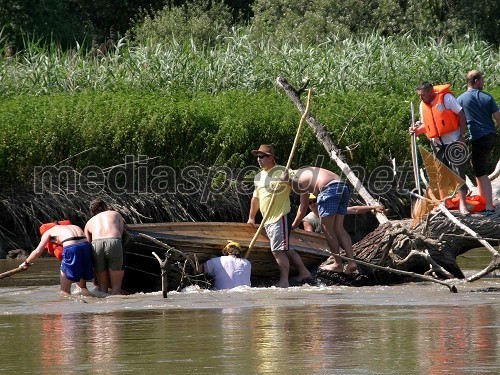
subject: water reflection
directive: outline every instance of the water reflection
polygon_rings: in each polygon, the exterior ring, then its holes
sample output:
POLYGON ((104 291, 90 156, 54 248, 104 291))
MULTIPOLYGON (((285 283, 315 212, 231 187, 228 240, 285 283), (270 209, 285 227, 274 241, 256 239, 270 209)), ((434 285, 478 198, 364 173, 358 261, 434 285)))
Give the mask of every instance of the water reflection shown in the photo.
POLYGON ((148 294, 84 300, 59 298, 56 286, 46 287, 0 288, 0 346, 2 350, 0 373, 84 374, 139 373, 199 374, 376 374, 463 374, 467 373, 498 374, 500 353, 500 293, 471 293, 466 290, 498 286, 498 280, 490 279, 473 285, 460 285, 458 294, 453 294, 437 285, 424 283, 389 287, 343 288, 292 288, 288 290, 254 289, 234 293, 224 292, 175 293, 165 300, 159 295, 148 294))
MULTIPOLYGON (((500 338, 498 326, 496 319, 497 314, 491 305, 474 308, 460 307, 445 310, 441 309, 433 309, 439 311, 428 311, 432 319, 422 319, 418 337, 418 350, 421 369, 431 373, 443 373, 453 368, 455 373, 460 373, 471 367, 471 363, 484 364, 495 364, 498 353, 499 342, 500 338)), ((495 370, 495 366, 490 366, 490 370, 495 370)))

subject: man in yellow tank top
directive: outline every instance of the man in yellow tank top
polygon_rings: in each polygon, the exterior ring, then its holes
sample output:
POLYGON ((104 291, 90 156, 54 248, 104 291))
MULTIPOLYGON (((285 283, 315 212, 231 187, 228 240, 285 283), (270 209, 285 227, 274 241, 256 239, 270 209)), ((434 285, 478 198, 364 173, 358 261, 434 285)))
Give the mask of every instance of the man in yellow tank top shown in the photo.
POLYGON ((294 281, 298 283, 311 279, 311 275, 305 266, 299 254, 289 248, 289 237, 291 229, 290 206, 290 199, 291 187, 289 183, 282 181, 282 175, 286 168, 276 164, 276 156, 272 145, 261 145, 258 150, 253 150, 252 154, 256 156, 258 163, 262 170, 256 176, 254 180, 255 189, 251 201, 248 223, 255 224, 255 217, 260 209, 263 216, 270 210, 270 211, 264 226, 266 233, 270 240, 271 250, 277 262, 280 272, 280 279, 276 286, 285 288, 289 286, 289 279, 288 281, 290 262, 296 267, 299 273, 294 281), (276 190, 276 195, 272 207, 270 206, 273 190, 276 190))

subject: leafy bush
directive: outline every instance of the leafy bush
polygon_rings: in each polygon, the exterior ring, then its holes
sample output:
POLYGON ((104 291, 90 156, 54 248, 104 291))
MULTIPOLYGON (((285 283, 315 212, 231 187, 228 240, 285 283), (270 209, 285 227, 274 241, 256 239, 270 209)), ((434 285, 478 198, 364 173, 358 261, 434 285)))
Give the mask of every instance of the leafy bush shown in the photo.
MULTIPOLYGON (((262 91, 252 94, 241 91, 228 91, 215 96, 206 94, 167 96, 142 91, 134 92, 63 94, 39 97, 13 97, 5 100, 0 112, 0 162, 3 173, 2 186, 32 185, 34 166, 60 165, 61 161, 77 169, 92 165, 103 168, 124 163, 126 155, 157 157, 154 163, 169 166, 176 170, 196 164, 229 166, 235 168, 257 165, 250 151, 263 143, 274 143, 281 163, 285 164, 293 142, 300 115, 284 94, 273 91, 262 91)), ((352 157, 351 163, 370 169, 382 164, 389 164, 388 155, 401 160, 408 158, 408 138, 406 130, 409 123, 409 105, 401 105, 402 99, 397 95, 388 96, 367 92, 353 92, 342 95, 332 94, 313 97, 312 111, 319 121, 323 122, 341 148, 358 144, 352 154, 346 153, 346 157, 352 157)), ((318 155, 325 157, 325 167, 335 169, 310 129, 306 127, 302 132, 294 163, 295 167, 315 163, 318 155)))
POLYGON ((232 26, 232 16, 231 9, 225 4, 223 0, 197 0, 199 1, 187 2, 184 5, 174 6, 169 5, 151 15, 146 14, 143 19, 130 29, 130 34, 134 39, 134 44, 141 45, 152 45, 161 44, 175 46, 184 41, 191 41, 196 44, 213 45, 217 39, 229 34, 232 26))

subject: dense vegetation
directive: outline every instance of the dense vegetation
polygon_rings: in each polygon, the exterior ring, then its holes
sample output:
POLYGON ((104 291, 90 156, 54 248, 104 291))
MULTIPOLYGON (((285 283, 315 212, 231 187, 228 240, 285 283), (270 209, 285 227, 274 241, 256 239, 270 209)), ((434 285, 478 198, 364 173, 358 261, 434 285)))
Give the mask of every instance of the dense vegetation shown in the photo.
POLYGON ((472 3, 468 0, 334 0, 147 0, 91 0, 87 1, 35 0, 28 1, 12 0, 0 0, 0 28, 4 28, 7 43, 17 48, 22 48, 24 38, 29 34, 34 41, 41 38, 61 45, 66 48, 76 44, 99 45, 112 35, 124 36, 131 28, 136 30, 140 36, 152 36, 163 43, 172 38, 183 40, 185 36, 213 40, 229 31, 235 25, 251 25, 256 37, 273 35, 275 41, 287 41, 293 32, 304 43, 320 43, 334 35, 344 38, 374 32, 386 36, 403 34, 409 32, 437 38, 476 35, 483 40, 498 45, 500 41, 500 26, 498 19, 500 4, 497 0, 477 0, 472 3))
MULTIPOLYGON (((233 38, 224 38, 211 48, 193 43, 175 47, 158 44, 153 46, 132 46, 123 41, 108 53, 99 57, 90 57, 81 51, 63 51, 31 43, 17 58, 4 61, 1 67, 3 105, 0 109, 1 138, 0 149, 0 165, 3 172, 2 187, 30 183, 34 165, 51 165, 95 146, 97 150, 72 159, 78 166, 91 165, 107 166, 122 163, 125 155, 159 156, 160 162, 178 169, 197 162, 238 167, 255 163, 248 151, 264 141, 276 144, 281 155, 287 155, 292 143, 299 114, 285 96, 274 89, 276 75, 283 75, 297 86, 305 75, 310 77, 315 91, 312 110, 317 119, 327 125, 339 147, 358 144, 351 161, 370 170, 394 157, 401 163, 408 157, 408 138, 405 131, 410 121, 409 101, 418 102, 413 89, 420 80, 451 83, 458 94, 464 89, 464 74, 473 67, 485 70, 488 85, 495 90, 498 86, 498 52, 485 42, 437 42, 432 39, 416 40, 409 37, 384 37, 374 34, 363 38, 342 40, 306 47, 296 42, 278 46, 254 41, 242 31, 235 31, 233 38)), ((306 131, 301 139, 297 164, 314 163, 317 154, 323 154, 320 146, 306 131)))

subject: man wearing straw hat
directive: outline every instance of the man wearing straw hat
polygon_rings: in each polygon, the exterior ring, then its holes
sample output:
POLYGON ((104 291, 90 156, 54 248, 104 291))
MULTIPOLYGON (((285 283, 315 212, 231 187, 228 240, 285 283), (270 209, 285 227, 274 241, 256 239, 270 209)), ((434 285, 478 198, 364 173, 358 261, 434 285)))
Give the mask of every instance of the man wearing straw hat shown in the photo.
POLYGON ((257 150, 253 150, 252 154, 256 156, 258 163, 262 170, 256 176, 254 180, 255 189, 251 200, 251 204, 248 221, 247 222, 255 225, 255 217, 260 209, 264 217, 267 216, 264 226, 267 235, 270 240, 271 250, 280 270, 280 278, 276 286, 285 288, 289 286, 289 282, 288 278, 289 274, 290 263, 294 265, 298 270, 298 274, 294 281, 296 283, 300 283, 312 278, 311 274, 305 266, 299 254, 292 249, 289 249, 289 237, 291 228, 290 209, 291 211, 290 198, 291 187, 289 183, 282 181, 282 175, 284 171, 284 167, 276 164, 276 158, 273 146, 264 144, 257 150), (271 197, 275 194, 274 202, 271 197))

